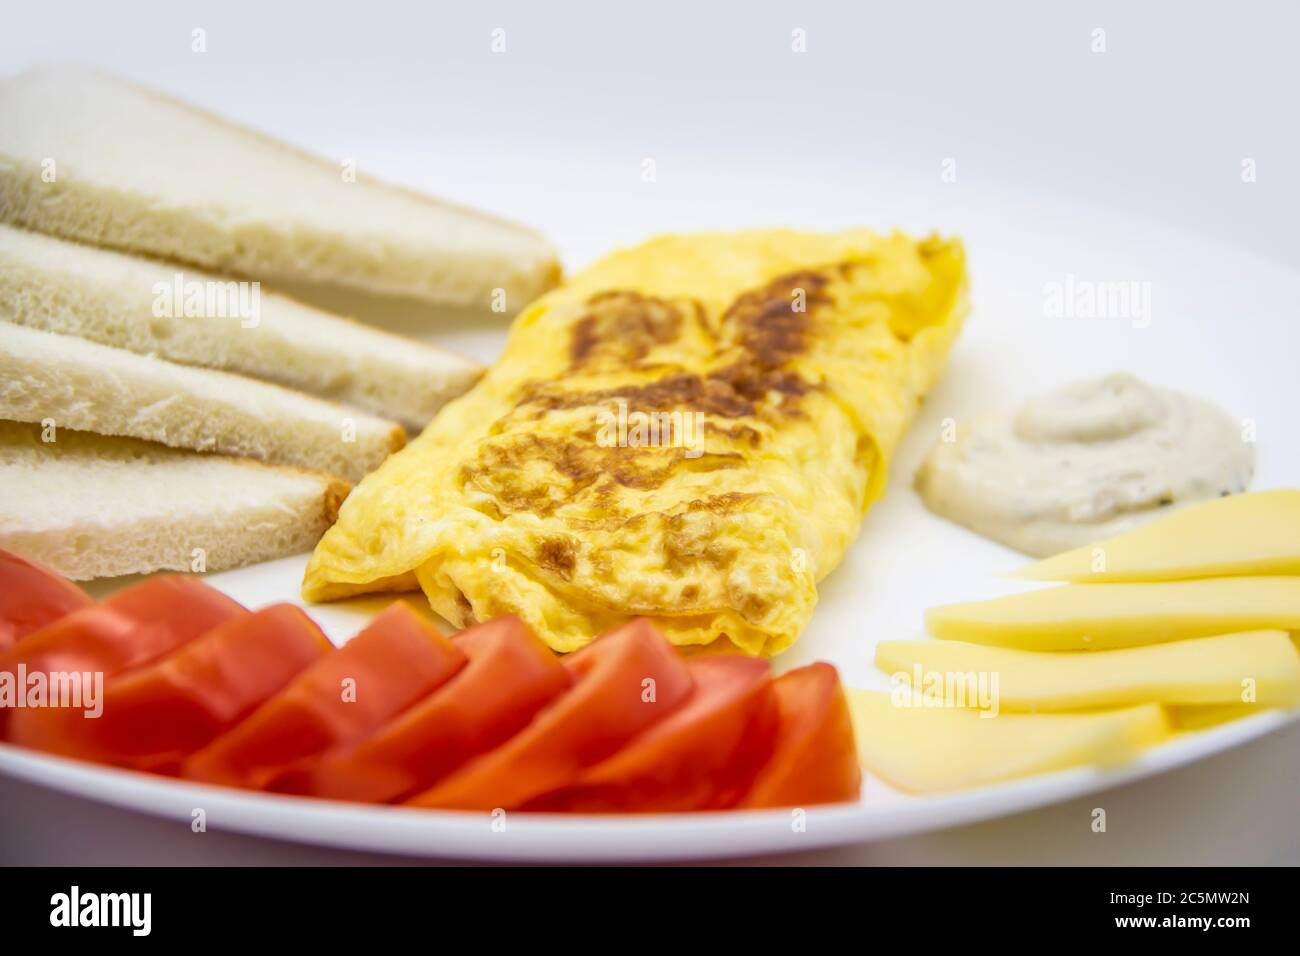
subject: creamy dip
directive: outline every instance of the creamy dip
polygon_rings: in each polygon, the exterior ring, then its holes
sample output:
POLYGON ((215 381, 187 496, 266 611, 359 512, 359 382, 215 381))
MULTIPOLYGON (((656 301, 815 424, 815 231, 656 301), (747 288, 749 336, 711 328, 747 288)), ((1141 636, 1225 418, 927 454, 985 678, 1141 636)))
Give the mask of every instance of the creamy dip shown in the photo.
POLYGON ((1215 405, 1175 391, 1152 386, 1125 372, 1076 383, 1028 401, 1013 415, 960 423, 935 446, 916 475, 916 486, 931 511, 1030 555, 1046 556, 1116 534, 1182 504, 1242 491, 1250 484, 1254 467, 1253 444, 1245 440, 1241 425, 1215 405))

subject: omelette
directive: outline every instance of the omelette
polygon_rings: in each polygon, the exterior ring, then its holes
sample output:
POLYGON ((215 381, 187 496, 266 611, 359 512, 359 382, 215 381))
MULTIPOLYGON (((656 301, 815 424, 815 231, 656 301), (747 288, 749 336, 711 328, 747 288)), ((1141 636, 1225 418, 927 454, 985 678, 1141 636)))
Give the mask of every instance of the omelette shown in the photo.
POLYGON ((503 614, 518 615, 557 652, 570 652, 632 616, 648 616, 675 644, 774 655, 795 641, 815 609, 818 582, 834 569, 857 534, 865 510, 884 491, 890 458, 920 400, 937 379, 968 308, 965 257, 960 241, 854 231, 828 234, 771 230, 664 236, 613 254, 534 302, 516 318, 500 360, 472 391, 446 406, 422 434, 355 487, 309 561, 302 590, 307 600, 326 600, 371 591, 422 589, 434 610, 459 628, 503 614))

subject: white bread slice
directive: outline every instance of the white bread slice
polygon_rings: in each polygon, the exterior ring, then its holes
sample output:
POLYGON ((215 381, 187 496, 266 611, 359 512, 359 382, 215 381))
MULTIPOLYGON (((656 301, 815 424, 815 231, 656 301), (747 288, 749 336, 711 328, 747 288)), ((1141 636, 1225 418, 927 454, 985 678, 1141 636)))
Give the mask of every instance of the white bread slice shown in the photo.
POLYGON ((42 442, 40 426, 0 421, 0 479, 6 492, 0 498, 0 547, 28 556, 75 580, 166 570, 222 570, 308 551, 334 520, 349 485, 328 475, 228 457, 177 450, 139 440, 99 436, 60 428, 53 443, 42 442))
POLYGON ((0 419, 29 422, 53 421, 57 427, 156 441, 169 446, 221 453, 324 471, 355 482, 406 443, 401 425, 273 385, 223 372, 183 366, 80 339, 0 322, 0 419))
POLYGON ((483 372, 479 363, 432 346, 367 327, 262 290, 245 288, 240 299, 229 280, 205 273, 0 225, 0 320, 79 337, 176 362, 221 369, 271 381, 398 420, 412 429, 422 428, 446 402, 468 390, 483 372), (194 289, 222 293, 212 304, 220 314, 185 316, 185 296, 194 289))
POLYGON ((0 82, 0 219, 36 230, 260 280, 322 283, 450 305, 491 309, 494 289, 504 289, 509 310, 516 311, 556 282, 560 271, 554 251, 540 236, 525 227, 360 176, 348 182, 343 163, 311 156, 272 138, 115 77, 76 67, 41 67, 0 82))

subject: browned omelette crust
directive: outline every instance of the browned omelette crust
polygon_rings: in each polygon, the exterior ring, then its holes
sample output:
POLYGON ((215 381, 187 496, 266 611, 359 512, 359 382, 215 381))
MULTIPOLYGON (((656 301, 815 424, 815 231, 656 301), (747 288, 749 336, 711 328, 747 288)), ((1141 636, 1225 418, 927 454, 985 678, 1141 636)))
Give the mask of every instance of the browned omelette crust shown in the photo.
MULTIPOLYGON (((739 419, 799 414, 799 397, 814 386, 784 366, 804 350, 807 333, 816 310, 831 303, 823 292, 828 280, 820 272, 802 271, 777 278, 761 288, 743 293, 726 309, 716 330, 707 328, 705 308, 697 301, 673 302, 627 290, 604 291, 589 298, 570 335, 571 377, 559 382, 529 382, 519 388, 514 412, 497 422, 492 431, 501 434, 515 417, 537 420, 553 410, 602 407, 622 398, 633 409, 646 413, 696 411, 727 422, 707 421, 708 431, 754 451, 762 443, 762 433, 739 419), (721 368, 702 374, 657 366, 647 359, 656 347, 675 344, 688 320, 706 329, 718 353, 729 359, 721 368), (645 383, 583 389, 567 387, 587 372, 606 374, 635 371, 659 374, 645 383), (806 309, 795 310, 796 292, 801 290, 806 309)), ((704 471, 742 466, 747 456, 739 451, 716 452, 691 460, 681 448, 668 455, 648 455, 645 448, 599 446, 594 423, 589 430, 558 435, 514 434, 510 440, 486 444, 476 458, 462 467, 461 480, 494 497, 497 515, 524 511, 548 516, 562 505, 579 505, 587 498, 597 499, 602 511, 617 511, 618 487, 647 491, 661 486, 675 472, 684 468, 704 471), (540 459, 548 463, 556 480, 523 480, 522 465, 540 459)), ((704 509, 715 513, 743 505, 748 496, 732 494, 687 502, 686 511, 704 509)), ((538 563, 554 568, 558 564, 549 553, 538 563)))
MULTIPOLYGON (((461 481, 492 497, 494 518, 520 512, 550 517, 563 507, 572 536, 550 535, 539 539, 532 557, 537 566, 572 581, 584 532, 593 529, 637 531, 642 524, 659 523, 659 565, 673 576, 726 569, 737 554, 710 534, 720 517, 746 508, 756 494, 729 492, 678 502, 663 512, 630 508, 621 489, 652 492, 685 468, 700 472, 746 467, 749 456, 761 448, 764 432, 743 421, 752 418, 776 428, 779 417, 801 415, 800 398, 815 386, 787 365, 803 353, 818 310, 832 305, 824 272, 801 269, 737 296, 714 327, 707 326, 707 309, 693 300, 674 302, 628 290, 608 290, 591 296, 569 335, 570 376, 558 382, 533 381, 519 387, 515 409, 492 428, 500 435, 519 417, 536 420, 555 410, 597 408, 620 399, 642 413, 696 411, 706 414, 709 433, 740 449, 714 449, 693 460, 680 448, 650 450, 638 447, 602 447, 596 440, 596 428, 553 435, 524 432, 484 444, 479 454, 461 468, 461 481), (703 374, 653 363, 654 349, 675 344, 689 322, 705 330, 721 366, 703 374), (570 385, 586 376, 632 373, 649 373, 646 382, 582 389, 570 385), (543 478, 527 478, 524 467, 541 461, 549 465, 543 478), (598 512, 599 518, 581 519, 574 511, 598 512)), ((767 609, 765 596, 752 590, 739 594, 739 612, 760 617, 767 609)), ((600 573, 615 573, 615 567, 588 549, 586 555, 600 573)), ((688 603, 697 597, 698 588, 687 584, 679 597, 688 603)), ((669 607, 642 606, 639 613, 669 612, 669 607)))

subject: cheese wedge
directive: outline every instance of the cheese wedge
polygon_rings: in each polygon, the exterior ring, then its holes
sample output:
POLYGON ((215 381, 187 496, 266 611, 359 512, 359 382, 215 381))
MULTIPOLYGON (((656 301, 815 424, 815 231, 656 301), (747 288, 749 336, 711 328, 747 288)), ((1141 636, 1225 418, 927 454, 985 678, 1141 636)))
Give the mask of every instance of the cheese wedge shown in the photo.
POLYGON ((926 611, 926 628, 938 638, 1037 651, 1105 650, 1266 628, 1300 630, 1300 577, 1230 577, 1168 582, 1145 582, 1106 584, 1070 584, 982 601, 942 606, 926 611))
POLYGON ((861 765, 896 788, 913 793, 945 792, 1084 765, 1120 766, 1169 736, 1168 722, 1160 705, 1150 704, 1127 709, 1078 714, 1002 714, 989 718, 972 709, 896 705, 903 695, 850 689, 847 693, 861 765))
POLYGON ((556 254, 537 233, 508 221, 382 183, 358 173, 350 158, 320 159, 262 134, 110 75, 73 67, 41 67, 0 82, 0 219, 39 231, 272 283, 303 282, 408 298, 433 304, 516 311, 554 284, 560 274, 556 254))
POLYGON ((1300 701, 1300 653, 1285 631, 1265 630, 1093 653, 1039 653, 953 641, 884 641, 876 647, 876 666, 919 691, 952 683, 954 676, 966 687, 983 676, 1000 711, 1055 711, 1112 708, 1148 703, 1177 704, 1242 704, 1243 698, 1256 700, 1259 706, 1291 706, 1300 701))
POLYGON ((1282 489, 1229 496, 1181 509, 1127 533, 1063 553, 1016 571, 1014 576, 1023 579, 1078 582, 1151 581, 1243 575, 1300 574, 1300 489, 1282 489))

